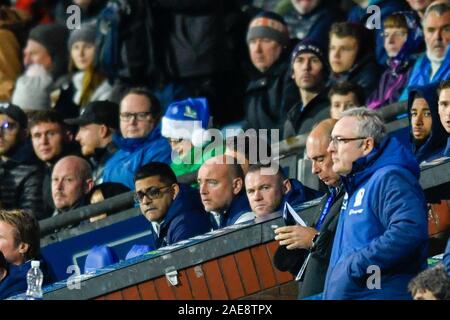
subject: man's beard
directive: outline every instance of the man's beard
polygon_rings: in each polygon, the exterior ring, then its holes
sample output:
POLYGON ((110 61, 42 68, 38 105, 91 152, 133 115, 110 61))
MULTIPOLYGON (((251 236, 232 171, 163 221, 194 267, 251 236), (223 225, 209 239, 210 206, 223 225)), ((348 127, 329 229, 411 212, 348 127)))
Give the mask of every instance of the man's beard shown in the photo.
POLYGON ((445 59, 447 53, 448 47, 446 47, 444 52, 441 57, 436 56, 436 55, 431 49, 427 48, 426 54, 429 60, 434 63, 442 63, 445 59))

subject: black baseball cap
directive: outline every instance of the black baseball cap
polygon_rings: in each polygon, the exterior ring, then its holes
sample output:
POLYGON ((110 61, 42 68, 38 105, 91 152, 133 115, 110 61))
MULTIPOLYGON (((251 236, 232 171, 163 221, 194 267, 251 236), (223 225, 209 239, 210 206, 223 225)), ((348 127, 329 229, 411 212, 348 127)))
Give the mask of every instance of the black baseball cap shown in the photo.
POLYGON ((97 124, 103 124, 109 127, 117 130, 119 127, 119 104, 109 101, 93 101, 88 104, 81 113, 79 117, 64 120, 67 124, 71 125, 75 125, 82 126, 94 123, 97 124))
POLYGON ((21 128, 23 129, 27 128, 28 123, 28 119, 26 114, 25 113, 21 108, 16 105, 6 102, 8 103, 0 103, 0 114, 4 114, 8 116, 18 122, 21 128))

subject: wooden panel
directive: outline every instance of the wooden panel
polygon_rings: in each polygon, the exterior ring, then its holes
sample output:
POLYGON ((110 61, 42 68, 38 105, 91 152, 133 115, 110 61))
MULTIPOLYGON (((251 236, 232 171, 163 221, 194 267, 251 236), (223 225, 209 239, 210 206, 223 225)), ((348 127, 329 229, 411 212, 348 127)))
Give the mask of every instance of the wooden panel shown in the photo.
POLYGON ((277 241, 273 241, 266 244, 265 245, 270 258, 277 282, 279 284, 281 284, 294 280, 294 278, 290 272, 282 272, 277 269, 273 264, 273 257, 278 247, 279 246, 277 241))
POLYGON ((192 300, 193 298, 190 287, 189 282, 187 278, 186 272, 182 270, 183 271, 178 271, 178 281, 179 281, 177 286, 172 287, 175 293, 176 299, 179 300, 192 300))
POLYGON ((263 289, 271 288, 276 285, 276 281, 273 268, 272 267, 271 259, 270 259, 266 250, 265 245, 260 245, 250 249, 252 255, 254 259, 255 264, 259 279, 263 289))
POLYGON ((105 296, 100 296, 96 298, 93 299, 96 300, 105 300, 105 296))
POLYGON ((261 290, 257 276, 257 273, 249 250, 247 249, 234 254, 234 255, 244 287, 246 295, 252 294, 256 292, 261 290))
POLYGON ((165 276, 163 276, 154 280, 155 287, 159 297, 162 300, 175 300, 176 298, 174 293, 173 288, 168 282, 168 281, 165 276))
POLYGON ((137 286, 132 286, 122 290, 122 295, 124 300, 141 300, 141 299, 137 286))
POLYGON ((155 286, 153 280, 143 283, 139 284, 138 287, 139 292, 142 299, 145 300, 158 300, 159 298, 157 294, 155 286))
POLYGON ((192 294, 194 299, 199 300, 210 300, 211 298, 204 274, 201 265, 191 267, 186 270, 186 274, 189 281, 192 294))
POLYGON ((230 299, 236 299, 244 296, 245 292, 243 286, 235 260, 233 255, 229 255, 219 259, 218 261, 224 280, 227 291, 230 299))
POLYGON ((105 296, 105 300, 123 300, 123 299, 122 295, 120 291, 118 291, 110 293, 105 296))
POLYGON ((434 235, 447 230, 450 228, 450 210, 449 208, 450 200, 443 200, 436 204, 428 204, 428 232, 430 236, 434 235))
POLYGON ((225 286, 219 266, 216 260, 212 260, 206 263, 201 267, 203 268, 206 280, 212 299, 219 300, 223 300, 228 299, 228 297, 225 286))

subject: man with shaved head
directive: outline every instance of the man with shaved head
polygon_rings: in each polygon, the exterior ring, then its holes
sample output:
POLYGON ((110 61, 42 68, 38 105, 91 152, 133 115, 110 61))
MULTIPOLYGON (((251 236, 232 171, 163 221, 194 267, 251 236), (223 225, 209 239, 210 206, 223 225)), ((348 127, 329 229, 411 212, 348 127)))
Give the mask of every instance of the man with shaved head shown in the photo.
POLYGON ((244 175, 241 167, 235 158, 225 155, 221 155, 209 159, 200 168, 198 174, 198 182, 202 202, 206 211, 211 213, 212 228, 215 230, 221 228, 234 224, 239 217, 251 210, 248 200, 245 193, 244 182, 244 175))
POLYGON ((306 268, 302 277, 299 282, 299 299, 320 293, 323 289, 339 214, 343 199, 344 192, 340 185, 340 176, 332 170, 333 163, 331 156, 327 151, 332 130, 337 120, 331 119, 325 119, 315 126, 308 137, 306 145, 306 152, 308 159, 312 161, 312 173, 318 176, 320 180, 328 186, 328 191, 319 204, 314 224, 308 228, 300 225, 292 225, 275 229, 276 235, 275 239, 279 241, 280 246, 275 256, 275 262, 277 266, 288 267, 296 276, 302 265, 306 262, 306 268), (295 254, 298 256, 296 265, 291 266, 286 265, 287 258, 295 254), (305 258, 310 254, 309 259, 305 258))
POLYGON ((90 192, 94 185, 91 168, 88 162, 83 158, 76 156, 66 156, 57 162, 52 172, 51 183, 53 200, 55 204, 55 208, 54 216, 61 213, 69 211, 88 204, 86 196, 90 192))

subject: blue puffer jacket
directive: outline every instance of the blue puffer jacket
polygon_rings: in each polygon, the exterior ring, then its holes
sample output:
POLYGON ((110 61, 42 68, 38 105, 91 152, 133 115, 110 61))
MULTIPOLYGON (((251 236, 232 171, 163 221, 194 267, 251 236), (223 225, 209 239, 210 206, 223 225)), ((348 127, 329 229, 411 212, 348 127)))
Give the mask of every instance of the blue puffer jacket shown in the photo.
POLYGON ((151 162, 156 161, 162 162, 170 164, 171 160, 171 148, 167 141, 161 134, 161 126, 159 123, 150 133, 146 138, 124 138, 116 133, 113 137, 113 141, 118 148, 118 151, 106 162, 103 175, 103 182, 114 182, 121 183, 132 190, 135 188, 133 180, 134 175, 139 168, 144 165, 151 162))
POLYGON ((199 235, 209 232, 211 230, 211 226, 208 213, 204 209, 198 190, 195 189, 187 185, 179 184, 180 187, 180 191, 175 199, 172 203, 160 226, 160 233, 159 237, 153 232, 154 243, 149 246, 155 249, 168 245, 199 235))
POLYGON ((424 161, 430 161, 437 158, 442 157, 446 143, 447 133, 441 124, 438 111, 438 107, 437 84, 432 84, 425 86, 412 88, 409 93, 408 104, 408 114, 410 126, 411 143, 413 152, 418 162, 420 163, 424 161), (417 93, 425 99, 431 112, 432 120, 432 125, 431 132, 427 139, 420 146, 416 146, 413 140, 412 135, 411 114, 411 110, 415 97, 417 93))
POLYGON ((427 267, 428 233, 426 201, 418 180, 420 172, 418 165, 411 151, 402 146, 396 139, 387 137, 370 154, 354 162, 352 172, 347 176, 342 178, 346 192, 334 241, 331 258, 325 282, 324 299, 411 299, 410 295, 407 291, 407 285, 414 276, 427 267), (373 271, 371 265, 380 270, 380 289, 373 288, 377 273, 373 271))
POLYGON ((444 80, 450 77, 450 43, 447 47, 447 50, 445 58, 442 64, 438 70, 430 80, 431 70, 431 63, 426 54, 422 55, 417 59, 407 85, 399 99, 399 101, 406 101, 408 98, 409 88, 416 86, 423 86, 432 83, 439 83, 444 80))

